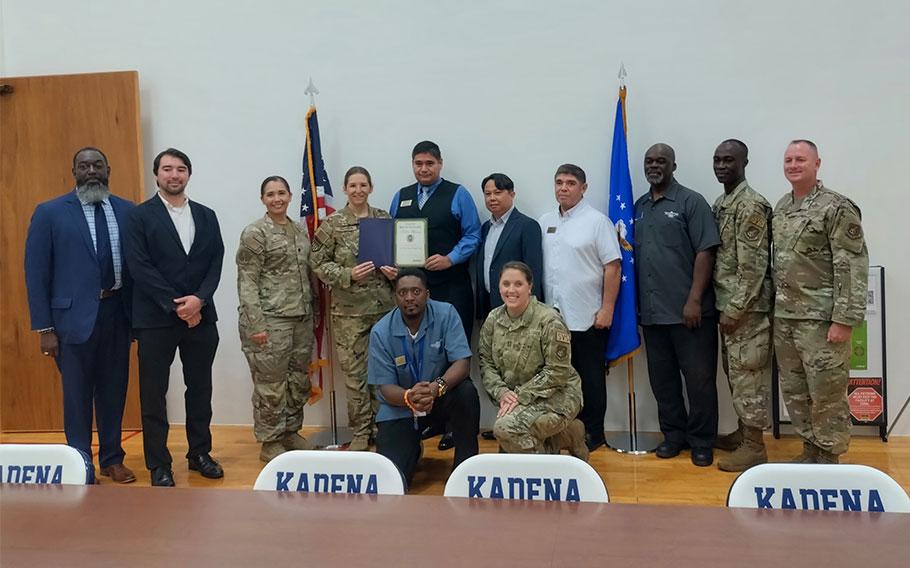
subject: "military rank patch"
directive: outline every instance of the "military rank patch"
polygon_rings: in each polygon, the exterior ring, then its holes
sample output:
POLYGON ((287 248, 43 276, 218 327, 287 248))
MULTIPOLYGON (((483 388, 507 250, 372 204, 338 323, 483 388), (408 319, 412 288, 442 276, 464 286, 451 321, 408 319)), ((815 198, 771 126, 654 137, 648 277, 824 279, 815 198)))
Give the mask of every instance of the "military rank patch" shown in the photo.
POLYGON ((848 238, 855 240, 862 238, 863 234, 862 229, 860 225, 855 223, 851 223, 848 227, 846 233, 848 238))
POLYGON ((760 228, 764 228, 766 224, 766 217, 759 212, 756 212, 751 214, 747 220, 747 224, 754 225, 760 228))

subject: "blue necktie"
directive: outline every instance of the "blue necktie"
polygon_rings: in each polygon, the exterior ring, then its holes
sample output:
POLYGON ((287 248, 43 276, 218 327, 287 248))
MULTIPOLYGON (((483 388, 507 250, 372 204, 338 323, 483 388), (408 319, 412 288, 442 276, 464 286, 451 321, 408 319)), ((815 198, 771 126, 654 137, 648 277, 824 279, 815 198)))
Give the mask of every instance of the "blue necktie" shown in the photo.
POLYGON ((420 187, 418 197, 418 209, 422 209, 428 199, 428 188, 424 187, 420 187))
POLYGON ((94 215, 96 239, 96 254, 101 274, 101 287, 104 291, 112 289, 115 283, 115 279, 111 245, 108 226, 106 216, 101 202, 95 203, 95 211, 94 215))

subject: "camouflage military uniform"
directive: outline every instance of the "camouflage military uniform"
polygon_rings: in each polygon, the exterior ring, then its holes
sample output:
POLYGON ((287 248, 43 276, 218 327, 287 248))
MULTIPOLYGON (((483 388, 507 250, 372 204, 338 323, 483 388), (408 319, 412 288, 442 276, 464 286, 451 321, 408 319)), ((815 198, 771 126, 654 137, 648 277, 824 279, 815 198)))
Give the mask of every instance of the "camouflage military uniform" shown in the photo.
POLYGON ((770 274, 770 233, 771 205, 744 180, 729 195, 725 193, 716 200, 713 209, 721 235, 721 246, 717 249, 714 275, 717 311, 740 323, 731 334, 722 334, 722 362, 732 390, 734 406, 740 421, 747 426, 762 429, 768 424, 768 393, 770 381, 770 365, 772 284, 770 274))
MULTIPOLYGON (((377 269, 361 282, 353 282, 351 278, 352 268, 358 264, 357 258, 359 247, 359 220, 347 205, 328 217, 316 230, 310 262, 313 272, 332 289, 331 319, 335 348, 345 380, 349 422, 356 440, 364 441, 370 437, 377 404, 375 395, 367 386, 367 358, 370 329, 379 319, 394 307, 391 282, 377 269)), ((369 207, 369 218, 391 218, 386 211, 369 207)))
MULTIPOLYGON (((497 408, 501 395, 507 390, 512 390, 518 397, 519 404, 508 414, 496 420, 493 431, 503 450, 509 453, 545 453, 545 440, 564 431, 576 417, 582 405, 582 393, 579 375, 571 365, 570 333, 558 313, 532 296, 529 306, 522 315, 513 320, 503 306, 494 309, 482 326, 479 343, 480 370, 484 387, 497 408)), ((578 431, 583 436, 583 427, 578 431)))
POLYGON ((779 368, 781 389, 796 431, 808 444, 836 456, 846 451, 849 443, 850 418, 846 396, 849 368, 850 342, 827 343, 827 331, 833 321, 853 328, 864 320, 868 275, 868 254, 864 239, 859 208, 847 198, 826 188, 819 181, 817 187, 801 200, 795 202, 792 193, 785 195, 775 207, 773 217, 774 261, 773 272, 776 291, 774 311, 774 345, 779 368))
POLYGON ((280 440, 285 434, 299 432, 303 421, 303 408, 310 395, 309 367, 314 339, 313 332, 312 299, 307 261, 311 249, 306 229, 297 223, 277 224, 267 215, 244 228, 242 233, 236 259, 238 271, 239 321, 242 349, 248 360, 254 385, 253 397, 254 433, 258 442, 274 442, 280 440), (268 341, 262 345, 253 342, 249 336, 264 331, 268 332, 268 341))

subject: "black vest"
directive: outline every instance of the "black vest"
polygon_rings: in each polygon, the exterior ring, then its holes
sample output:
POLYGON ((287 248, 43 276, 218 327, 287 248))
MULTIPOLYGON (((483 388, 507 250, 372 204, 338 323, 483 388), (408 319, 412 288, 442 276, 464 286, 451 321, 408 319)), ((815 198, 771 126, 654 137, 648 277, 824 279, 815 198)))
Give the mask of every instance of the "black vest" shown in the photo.
MULTIPOLYGON (((417 183, 400 189, 398 208, 395 218, 426 218, 428 223, 428 255, 445 255, 451 252, 463 236, 459 220, 452 215, 452 204, 458 185, 443 179, 421 210, 418 206, 418 198, 417 183)), ((468 262, 463 262, 443 271, 426 271, 431 294, 435 291, 434 299, 441 299, 440 294, 446 288, 454 284, 463 284, 462 279, 470 285, 468 270, 468 262)))

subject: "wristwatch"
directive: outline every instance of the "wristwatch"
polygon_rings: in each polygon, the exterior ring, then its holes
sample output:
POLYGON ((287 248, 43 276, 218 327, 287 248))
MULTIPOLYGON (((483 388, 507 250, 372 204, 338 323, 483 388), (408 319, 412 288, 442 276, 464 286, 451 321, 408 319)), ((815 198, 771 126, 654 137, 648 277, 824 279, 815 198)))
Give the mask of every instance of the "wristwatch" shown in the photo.
POLYGON ((447 388, 447 384, 444 378, 441 376, 435 379, 435 383, 437 384, 437 391, 436 396, 437 398, 442 396, 446 394, 447 388))

